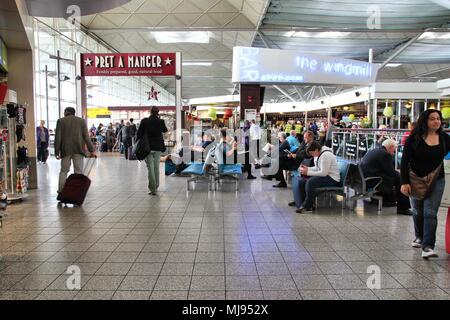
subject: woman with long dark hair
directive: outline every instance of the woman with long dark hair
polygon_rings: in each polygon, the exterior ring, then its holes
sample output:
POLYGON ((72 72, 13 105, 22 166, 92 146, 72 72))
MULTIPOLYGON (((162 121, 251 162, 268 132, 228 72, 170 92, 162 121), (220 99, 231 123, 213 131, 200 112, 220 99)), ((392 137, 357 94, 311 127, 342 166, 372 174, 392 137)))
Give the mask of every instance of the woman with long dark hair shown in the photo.
POLYGON ((415 127, 406 141, 403 153, 401 165, 401 177, 402 181, 401 192, 410 198, 411 206, 413 210, 413 216, 416 239, 412 242, 412 246, 416 248, 422 248, 422 258, 438 257, 434 250, 436 240, 437 216, 445 185, 445 180, 443 162, 444 157, 450 150, 450 136, 444 133, 442 127, 442 116, 439 110, 429 109, 422 113, 419 118, 415 127), (430 182, 424 183, 425 179, 430 182))

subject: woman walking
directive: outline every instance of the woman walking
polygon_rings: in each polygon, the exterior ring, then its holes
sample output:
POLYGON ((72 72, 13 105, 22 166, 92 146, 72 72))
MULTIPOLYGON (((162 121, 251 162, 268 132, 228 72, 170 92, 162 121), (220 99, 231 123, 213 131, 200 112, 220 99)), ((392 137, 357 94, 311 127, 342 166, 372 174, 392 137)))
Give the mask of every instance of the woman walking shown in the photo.
POLYGON ((437 257, 437 253, 434 251, 436 239, 437 221, 437 216, 445 185, 443 161, 444 157, 450 150, 450 137, 442 131, 441 112, 430 108, 420 115, 417 124, 406 141, 403 153, 401 165, 401 177, 402 181, 401 192, 410 198, 411 206, 413 210, 413 216, 416 238, 412 243, 413 248, 422 248, 422 258, 437 257))
POLYGON ((148 194, 155 195, 159 185, 159 170, 161 153, 165 151, 165 147, 164 143, 163 134, 168 131, 165 124, 164 120, 159 118, 159 110, 156 106, 152 107, 150 117, 142 120, 137 133, 137 140, 141 139, 144 134, 147 134, 151 151, 145 160, 148 171, 148 194))

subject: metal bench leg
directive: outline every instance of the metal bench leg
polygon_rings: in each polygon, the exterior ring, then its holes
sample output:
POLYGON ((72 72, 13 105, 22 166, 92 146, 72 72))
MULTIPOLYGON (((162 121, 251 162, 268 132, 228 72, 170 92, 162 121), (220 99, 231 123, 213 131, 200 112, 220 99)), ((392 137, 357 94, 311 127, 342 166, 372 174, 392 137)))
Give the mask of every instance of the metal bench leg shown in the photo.
POLYGON ((378 213, 380 214, 382 211, 383 203, 383 199, 381 196, 380 199, 378 201, 378 213))

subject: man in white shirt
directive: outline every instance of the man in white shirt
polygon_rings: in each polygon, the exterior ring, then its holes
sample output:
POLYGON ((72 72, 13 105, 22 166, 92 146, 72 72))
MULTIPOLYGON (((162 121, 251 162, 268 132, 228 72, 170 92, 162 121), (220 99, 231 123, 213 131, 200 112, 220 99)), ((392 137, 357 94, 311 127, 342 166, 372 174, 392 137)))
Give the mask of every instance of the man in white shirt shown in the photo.
POLYGON ((261 129, 254 119, 252 120, 251 121, 251 125, 249 130, 251 142, 250 141, 251 151, 254 156, 255 154, 258 160, 260 157, 259 150, 260 148, 259 143, 260 145, 261 133, 261 129), (253 151, 255 151, 254 149, 256 148, 256 152, 253 151))
POLYGON ((319 142, 313 141, 307 149, 307 153, 315 158, 316 165, 313 167, 309 167, 301 165, 299 169, 300 176, 293 178, 298 179, 297 183, 293 183, 293 191, 297 213, 303 213, 312 212, 313 208, 313 203, 315 196, 315 189, 321 187, 341 186, 340 175, 340 171, 337 162, 336 157, 330 148, 324 146, 322 147, 319 142))

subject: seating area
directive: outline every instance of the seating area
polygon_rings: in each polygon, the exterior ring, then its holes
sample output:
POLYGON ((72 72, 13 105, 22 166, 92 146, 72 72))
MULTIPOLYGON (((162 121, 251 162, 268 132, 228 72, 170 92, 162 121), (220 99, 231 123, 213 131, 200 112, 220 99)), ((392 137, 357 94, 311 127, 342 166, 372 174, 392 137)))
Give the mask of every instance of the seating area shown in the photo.
MULTIPOLYGON (((379 187, 383 181, 381 177, 369 177, 365 178, 359 165, 351 161, 339 158, 338 162, 340 173, 341 186, 335 187, 322 187, 316 189, 315 207, 318 208, 318 197, 324 194, 328 201, 330 207, 331 207, 332 195, 338 195, 343 197, 342 204, 342 210, 346 209, 347 202, 350 202, 349 209, 355 209, 357 200, 371 198, 378 201, 378 213, 382 213, 383 202, 383 198, 377 194, 379 191, 379 187), (375 187, 367 187, 368 182, 374 180, 375 180, 375 187), (351 193, 354 194, 350 196, 351 193)), ((291 177, 298 175, 296 171, 291 173, 287 176, 291 177)))
POLYGON ((215 146, 209 150, 204 163, 192 163, 187 168, 182 171, 182 174, 190 175, 190 177, 186 183, 186 190, 190 191, 190 185, 193 181, 194 184, 200 181, 208 181, 208 190, 218 190, 218 186, 223 184, 224 181, 229 180, 235 183, 235 190, 239 190, 239 181, 241 178, 243 173, 241 164, 219 164, 215 158, 214 154, 215 152, 215 146))
POLYGON ((348 192, 346 192, 348 172, 349 172, 350 162, 341 159, 338 163, 340 172, 340 176, 341 186, 337 187, 324 187, 316 189, 316 208, 318 207, 318 203, 317 198, 318 195, 324 193, 329 199, 329 205, 331 208, 331 195, 334 194, 338 195, 343 196, 342 205, 342 209, 346 208, 346 204, 348 192))

